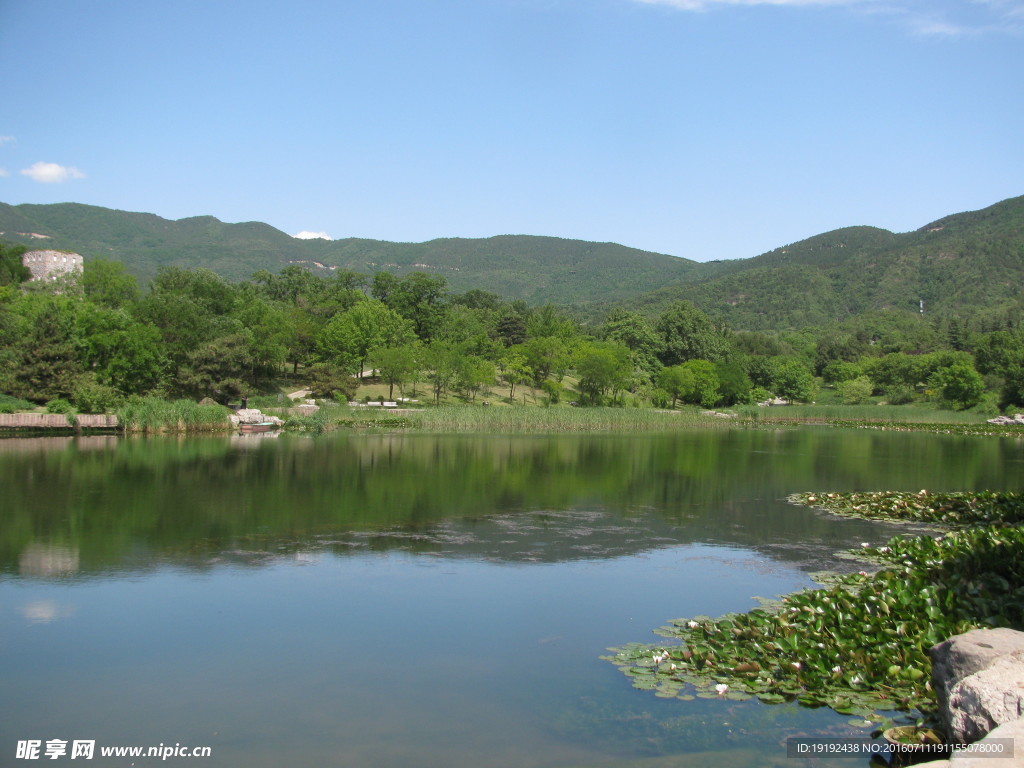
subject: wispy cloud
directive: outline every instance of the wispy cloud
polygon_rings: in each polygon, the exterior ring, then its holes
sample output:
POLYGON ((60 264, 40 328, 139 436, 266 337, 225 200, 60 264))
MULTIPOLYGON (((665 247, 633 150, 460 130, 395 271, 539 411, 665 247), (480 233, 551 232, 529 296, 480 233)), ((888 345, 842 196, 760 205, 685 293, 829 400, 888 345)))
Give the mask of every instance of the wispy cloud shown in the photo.
POLYGON ((36 162, 29 168, 21 170, 20 173, 27 176, 40 183, 60 183, 72 179, 80 179, 85 178, 85 174, 75 167, 61 165, 54 163, 36 162))
POLYGON ((9 172, 2 168, 0 168, 0 177, 4 177, 9 176, 9 172))
POLYGON ((332 240, 332 238, 325 232, 302 231, 292 236, 298 239, 317 239, 332 240))
POLYGON ((683 11, 707 12, 728 7, 768 6, 798 8, 844 8, 854 11, 867 13, 900 25, 915 34, 936 37, 958 37, 991 33, 1024 34, 1024 0, 631 0, 640 4, 669 6, 683 11))
POLYGON ((633 0, 640 3, 672 6, 683 10, 696 11, 707 10, 719 6, 755 6, 759 5, 780 6, 831 6, 854 5, 873 2, 875 0, 633 0))
POLYGON ((15 141, 15 137, 7 135, 0 135, 0 145, 1 145, 15 141))

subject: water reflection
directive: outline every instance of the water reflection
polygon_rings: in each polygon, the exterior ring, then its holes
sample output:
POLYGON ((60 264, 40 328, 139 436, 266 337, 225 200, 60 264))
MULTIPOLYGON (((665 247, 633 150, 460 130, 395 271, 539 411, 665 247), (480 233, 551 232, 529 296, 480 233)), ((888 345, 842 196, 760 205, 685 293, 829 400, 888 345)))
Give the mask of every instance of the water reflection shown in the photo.
POLYGON ((711 431, 652 436, 540 437, 389 435, 307 437, 303 436, 133 439, 111 437, 39 438, 0 440, 0 481, 5 491, 5 524, 0 532, 0 571, 44 578, 149 567, 154 559, 202 569, 219 560, 266 562, 288 551, 400 550, 427 554, 531 562, 617 557, 658 547, 704 540, 757 548, 781 559, 802 563, 817 556, 806 544, 839 545, 847 538, 833 519, 779 502, 789 493, 810 489, 962 489, 1018 487, 1024 473, 1017 441, 971 437, 806 429, 782 431, 711 431))
POLYGON ((783 502, 788 493, 810 489, 1017 488, 1024 472, 1018 443, 1000 439, 808 429, 776 432, 721 430, 653 436, 512 437, 492 436, 360 435, 130 439, 39 438, 18 445, 0 440, 3 525, 0 530, 0 649, 8 672, 0 696, 0 716, 12 738, 96 738, 99 744, 191 743, 214 746, 212 767, 339 765, 554 768, 561 766, 782 766, 787 735, 863 735, 834 712, 752 702, 663 701, 629 688, 617 670, 597 659, 608 646, 653 639, 650 630, 675 617, 748 609, 755 594, 768 597, 810 585, 806 571, 834 565, 833 551, 887 537, 890 529, 871 522, 840 520, 783 502))

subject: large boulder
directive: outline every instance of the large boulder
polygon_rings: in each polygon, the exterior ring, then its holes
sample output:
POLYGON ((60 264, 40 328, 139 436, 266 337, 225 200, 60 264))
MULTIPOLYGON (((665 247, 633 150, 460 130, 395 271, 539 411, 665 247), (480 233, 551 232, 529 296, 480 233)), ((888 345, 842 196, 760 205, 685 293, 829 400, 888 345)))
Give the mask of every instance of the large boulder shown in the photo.
POLYGON ((285 423, 280 418, 263 414, 259 409, 240 409, 229 416, 230 419, 233 424, 258 424, 270 422, 279 426, 285 423))
POLYGON ((944 722, 949 740, 955 743, 971 743, 983 737, 999 725, 1014 721, 1024 716, 1024 633, 1009 629, 976 629, 932 647, 933 681, 939 702, 939 713, 944 722))
POLYGON ((983 741, 990 743, 990 747, 995 747, 995 742, 999 742, 1000 752, 993 749, 986 751, 955 753, 949 763, 950 768, 1024 768, 1024 720, 1017 720, 996 727, 983 741))

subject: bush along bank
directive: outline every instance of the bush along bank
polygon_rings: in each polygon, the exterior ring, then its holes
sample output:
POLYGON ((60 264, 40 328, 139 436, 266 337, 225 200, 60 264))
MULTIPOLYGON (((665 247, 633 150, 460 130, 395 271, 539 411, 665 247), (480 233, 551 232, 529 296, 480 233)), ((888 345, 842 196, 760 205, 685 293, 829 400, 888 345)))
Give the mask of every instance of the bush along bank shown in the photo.
POLYGON ((1024 628, 1024 532, 1018 526, 1024 504, 1015 494, 923 494, 804 494, 799 500, 843 514, 852 510, 863 516, 902 520, 912 507, 929 521, 961 527, 939 536, 895 537, 882 547, 862 546, 856 554, 883 567, 876 573, 841 576, 830 586, 789 595, 777 609, 759 609, 714 619, 703 617, 677 620, 657 632, 678 642, 660 646, 635 644, 615 649, 610 659, 639 687, 666 698, 758 698, 766 702, 798 701, 809 706, 826 706, 867 721, 886 721, 883 712, 904 711, 934 724, 937 702, 931 681, 930 646, 979 626, 1024 628))

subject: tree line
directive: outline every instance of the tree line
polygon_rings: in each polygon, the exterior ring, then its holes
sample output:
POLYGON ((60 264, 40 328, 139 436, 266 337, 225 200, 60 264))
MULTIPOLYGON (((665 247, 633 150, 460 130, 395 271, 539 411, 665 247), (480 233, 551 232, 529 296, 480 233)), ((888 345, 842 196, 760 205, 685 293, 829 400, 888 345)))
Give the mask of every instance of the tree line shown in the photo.
POLYGON ((686 302, 677 302, 656 317, 614 308, 599 322, 583 323, 556 306, 531 307, 478 289, 453 294, 442 276, 417 272, 399 277, 385 271, 367 275, 341 270, 321 277, 293 264, 274 274, 262 270, 240 283, 229 283, 207 269, 164 268, 144 291, 118 261, 89 260, 81 274, 46 283, 28 282, 20 263, 20 247, 0 247, 0 394, 34 403, 67 401, 83 412, 105 410, 132 396, 211 398, 222 403, 273 389, 282 376, 293 376, 319 396, 350 400, 368 374, 389 387, 389 396, 423 385, 435 401, 456 397, 471 403, 494 391, 514 402, 528 398, 554 404, 569 398, 582 405, 625 404, 727 406, 775 397, 798 402, 814 401, 821 381, 847 403, 884 395, 890 403, 932 398, 954 408, 1023 403, 1024 338, 1013 316, 980 330, 955 321, 928 321, 896 312, 862 316, 842 325, 772 333, 735 331, 686 302))

